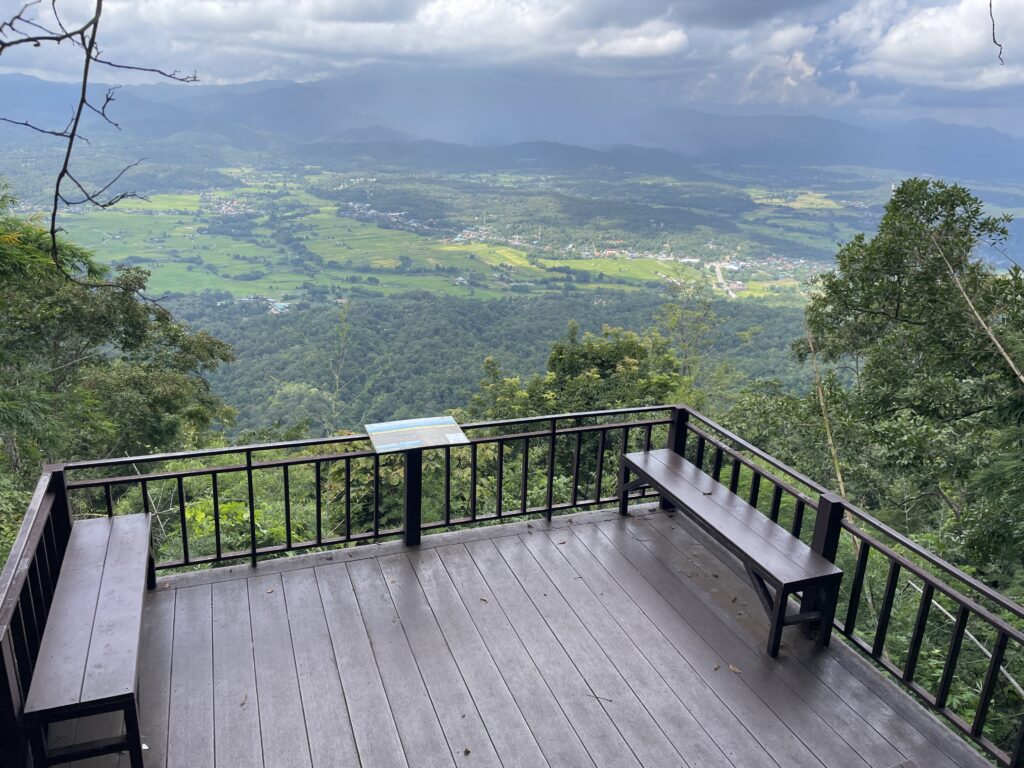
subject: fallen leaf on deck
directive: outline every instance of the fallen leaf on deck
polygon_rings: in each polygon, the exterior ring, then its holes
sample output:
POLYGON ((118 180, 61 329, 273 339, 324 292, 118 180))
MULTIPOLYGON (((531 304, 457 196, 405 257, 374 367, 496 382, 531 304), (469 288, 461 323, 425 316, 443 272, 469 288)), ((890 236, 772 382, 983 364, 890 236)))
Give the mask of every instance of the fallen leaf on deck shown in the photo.
POLYGON ((740 674, 741 670, 733 664, 729 664, 729 668, 733 673, 740 674))

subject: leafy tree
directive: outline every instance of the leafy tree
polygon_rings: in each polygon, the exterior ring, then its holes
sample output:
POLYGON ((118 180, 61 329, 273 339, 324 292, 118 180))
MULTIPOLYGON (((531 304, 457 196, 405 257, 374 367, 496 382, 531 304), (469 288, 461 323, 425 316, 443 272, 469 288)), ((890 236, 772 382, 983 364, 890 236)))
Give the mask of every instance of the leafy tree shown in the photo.
POLYGON ((459 415, 463 419, 497 419, 554 413, 658 404, 692 399, 693 394, 680 371, 681 365, 668 340, 653 330, 641 334, 604 325, 600 336, 588 333, 580 337, 577 323, 570 322, 566 336, 552 346, 545 374, 534 375, 524 383, 519 377, 504 377, 498 364, 490 357, 484 361, 485 377, 478 392, 459 415))
POLYGON ((874 237, 859 235, 838 250, 835 268, 816 279, 818 290, 806 310, 807 336, 794 346, 801 359, 815 354, 835 369, 822 385, 832 424, 838 462, 832 467, 816 394, 801 398, 766 392, 745 394, 733 414, 756 441, 833 486, 840 466, 850 498, 920 538, 936 537, 933 544, 1004 588, 1023 564, 1024 524, 1020 523, 1022 421, 1024 417, 1024 382, 1014 361, 1024 358, 1024 281, 1018 268, 999 274, 983 259, 985 246, 1000 247, 1007 237, 1007 217, 986 215, 980 200, 961 186, 910 178, 895 190, 874 237), (851 383, 842 386, 835 372, 847 374, 851 383))
POLYGON ((149 275, 140 269, 123 269, 111 274, 95 263, 87 252, 61 239, 58 245, 59 268, 50 258, 49 233, 34 224, 10 215, 8 198, 0 211, 0 405, 0 495, 20 501, 0 503, 7 515, 13 506, 22 511, 20 491, 29 487, 42 461, 148 452, 195 442, 199 433, 214 423, 229 418, 231 412, 210 390, 203 375, 231 357, 230 347, 207 334, 189 330, 158 305, 138 299, 149 275), (93 287, 78 280, 93 277, 103 278, 103 287, 93 287))

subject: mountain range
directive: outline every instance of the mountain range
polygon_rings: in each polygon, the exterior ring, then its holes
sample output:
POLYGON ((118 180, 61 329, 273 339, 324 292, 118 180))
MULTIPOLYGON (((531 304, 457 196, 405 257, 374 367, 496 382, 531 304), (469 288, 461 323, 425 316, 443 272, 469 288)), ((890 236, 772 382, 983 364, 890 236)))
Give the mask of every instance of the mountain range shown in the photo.
MULTIPOLYGON (((639 171, 665 170, 674 175, 696 174, 698 164, 792 168, 832 166, 858 166, 971 181, 1017 181, 1024 177, 1024 140, 994 130, 922 120, 892 124, 857 124, 811 115, 718 114, 681 106, 659 84, 614 78, 579 78, 542 72, 519 72, 514 79, 501 70, 464 71, 380 64, 312 83, 269 81, 239 85, 136 85, 118 89, 111 113, 126 134, 142 143, 183 134, 200 134, 242 150, 284 151, 311 162, 330 156, 362 156, 383 161, 470 169, 533 162, 539 165, 575 168, 598 159, 639 171)), ((22 75, 1 75, 0 115, 60 127, 65 123, 78 86, 49 82, 22 75)), ((106 87, 96 84, 93 89, 99 97, 106 87)))

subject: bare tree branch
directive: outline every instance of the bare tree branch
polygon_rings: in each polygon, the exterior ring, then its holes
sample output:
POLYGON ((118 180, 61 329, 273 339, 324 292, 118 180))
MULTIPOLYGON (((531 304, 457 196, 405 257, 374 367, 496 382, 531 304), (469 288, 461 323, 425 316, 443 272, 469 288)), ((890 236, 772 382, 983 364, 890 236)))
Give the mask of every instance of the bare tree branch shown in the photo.
MULTIPOLYGON (((115 100, 117 86, 107 89, 101 104, 89 100, 88 88, 92 65, 97 64, 114 69, 157 75, 174 81, 189 83, 199 80, 195 73, 190 74, 110 61, 102 56, 97 40, 99 25, 103 10, 103 0, 94 0, 93 15, 78 26, 65 25, 58 8, 58 0, 49 0, 49 7, 56 28, 50 28, 31 16, 30 11, 41 4, 41 0, 28 0, 15 15, 0 23, 0 56, 10 49, 28 46, 37 48, 47 45, 59 45, 65 42, 82 51, 81 87, 68 124, 62 129, 52 129, 37 125, 30 121, 0 117, 0 121, 64 140, 65 146, 61 165, 55 179, 49 217, 50 258, 57 270, 68 280, 89 288, 117 288, 118 283, 88 280, 70 273, 61 260, 58 234, 63 230, 58 225, 58 216, 62 206, 90 205, 103 209, 108 208, 127 198, 146 199, 134 192, 123 192, 104 198, 129 170, 140 164, 141 160, 125 166, 98 190, 90 191, 72 174, 71 163, 76 143, 80 139, 88 144, 88 139, 80 134, 82 116, 89 111, 115 128, 121 129, 108 113, 108 109, 115 100), (64 186, 73 187, 81 197, 68 196, 64 186)), ((155 301, 137 292, 142 301, 159 306, 155 301)))
POLYGON ((992 42, 998 49, 998 58, 1001 65, 1005 64, 1003 56, 1003 45, 997 40, 996 33, 996 24, 993 9, 993 0, 989 0, 989 12, 992 28, 992 42))

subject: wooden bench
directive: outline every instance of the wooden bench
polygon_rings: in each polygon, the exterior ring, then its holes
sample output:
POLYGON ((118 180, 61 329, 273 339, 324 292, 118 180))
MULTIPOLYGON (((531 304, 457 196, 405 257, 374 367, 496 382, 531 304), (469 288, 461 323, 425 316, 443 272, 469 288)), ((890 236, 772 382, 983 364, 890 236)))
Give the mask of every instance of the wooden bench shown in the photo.
MULTIPOLYGON (((637 487, 650 486, 658 491, 664 504, 685 514, 741 561, 770 620, 767 653, 776 658, 780 647, 782 628, 794 624, 804 624, 816 629, 817 639, 823 645, 829 644, 843 570, 811 548, 673 450, 669 448, 625 454, 620 465, 619 486, 619 512, 627 515, 628 493, 637 487), (788 613, 789 597, 797 594, 802 596, 800 611, 788 613)), ((838 520, 833 508, 829 522, 836 527, 832 534, 838 536, 838 520)))
POLYGON ((125 751, 129 752, 132 768, 144 768, 137 706, 137 674, 144 590, 155 587, 155 573, 150 543, 150 521, 147 513, 76 521, 72 529, 45 628, 24 711, 35 768, 125 751), (123 713, 123 734, 58 747, 51 745, 53 728, 70 721, 108 713, 123 713))

